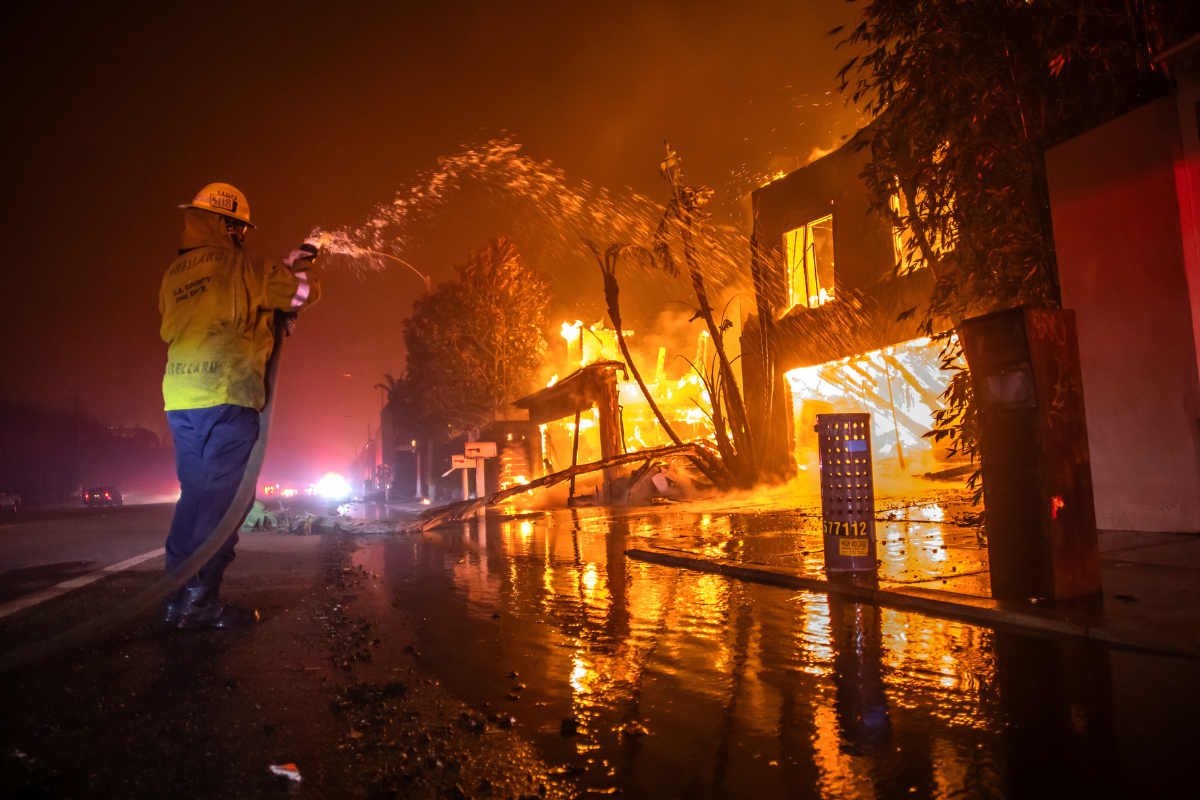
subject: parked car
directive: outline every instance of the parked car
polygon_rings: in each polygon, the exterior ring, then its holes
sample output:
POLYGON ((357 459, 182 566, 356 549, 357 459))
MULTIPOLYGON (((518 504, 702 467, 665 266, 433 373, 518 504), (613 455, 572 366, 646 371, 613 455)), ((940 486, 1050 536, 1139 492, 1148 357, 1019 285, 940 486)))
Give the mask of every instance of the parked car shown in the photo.
POLYGON ((21 500, 20 495, 10 490, 0 490, 0 511, 5 511, 11 513, 15 513, 19 508, 21 504, 21 500))
POLYGON ((89 507, 110 506, 123 506, 123 500, 121 492, 113 487, 95 487, 85 491, 83 497, 85 505, 89 507))

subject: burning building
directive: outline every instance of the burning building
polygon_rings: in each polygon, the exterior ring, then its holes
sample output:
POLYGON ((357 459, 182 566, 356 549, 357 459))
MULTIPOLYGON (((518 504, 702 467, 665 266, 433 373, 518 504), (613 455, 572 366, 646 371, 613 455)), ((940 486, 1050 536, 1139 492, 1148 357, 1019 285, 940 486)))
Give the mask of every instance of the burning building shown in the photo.
POLYGON ((770 440, 789 444, 788 451, 771 454, 776 460, 790 459, 802 466, 814 457, 813 419, 817 413, 863 411, 871 413, 876 463, 890 461, 905 472, 928 472, 945 467, 924 435, 930 429, 949 375, 940 368, 939 347, 920 335, 919 324, 934 284, 929 269, 900 269, 905 244, 886 219, 870 210, 866 186, 859 177, 870 153, 862 147, 869 127, 833 152, 752 192, 754 272, 757 313, 748 318, 741 343, 743 353, 762 353, 765 328, 776 375, 785 376, 770 388, 764 379, 763 359, 746 358, 744 372, 748 407, 772 428, 770 440))
MULTIPOLYGON (((539 436, 528 444, 526 461, 534 466, 528 477, 535 477, 572 466, 671 444, 622 358, 615 331, 599 325, 585 325, 579 320, 561 325, 561 335, 566 344, 566 361, 560 366, 566 377, 553 376, 545 388, 513 402, 513 406, 528 414, 529 423, 537 426, 539 436)), ((701 380, 693 373, 668 378, 668 348, 656 348, 653 379, 646 387, 676 432, 687 442, 712 437, 712 426, 706 410, 711 402, 701 380)), ((618 468, 612 468, 600 475, 571 482, 571 496, 593 495, 596 503, 620 502, 623 488, 614 486, 621 476, 618 468)), ((707 361, 708 333, 702 330, 697 336, 695 358, 691 352, 685 354, 694 364, 707 361)), ((499 485, 518 482, 508 476, 502 463, 499 485)), ((625 330, 626 340, 636 337, 635 331, 625 330)))

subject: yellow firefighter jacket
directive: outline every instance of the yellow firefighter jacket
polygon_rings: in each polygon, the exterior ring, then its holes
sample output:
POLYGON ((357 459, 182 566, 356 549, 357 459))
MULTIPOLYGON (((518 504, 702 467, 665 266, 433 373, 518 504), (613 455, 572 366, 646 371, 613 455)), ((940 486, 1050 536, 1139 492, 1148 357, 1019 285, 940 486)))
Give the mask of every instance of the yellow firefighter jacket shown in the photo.
POLYGON ((264 372, 274 342, 274 310, 295 311, 315 303, 320 295, 319 271, 308 261, 296 261, 297 271, 234 246, 219 215, 190 207, 186 212, 180 254, 165 272, 160 292, 161 337, 170 347, 162 386, 166 410, 202 408, 225 404, 261 409, 265 405, 264 372))

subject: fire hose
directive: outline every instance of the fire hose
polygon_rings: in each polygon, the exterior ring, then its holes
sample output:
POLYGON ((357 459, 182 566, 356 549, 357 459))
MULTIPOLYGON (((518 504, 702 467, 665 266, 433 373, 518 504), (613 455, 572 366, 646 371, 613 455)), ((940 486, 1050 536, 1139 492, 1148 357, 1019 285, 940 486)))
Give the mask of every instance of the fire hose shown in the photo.
POLYGON ((199 548, 171 573, 166 575, 134 597, 91 620, 51 637, 0 655, 0 673, 29 666, 46 658, 81 646, 160 606, 168 595, 181 587, 209 561, 242 523, 245 513, 253 498, 265 455, 273 402, 274 388, 284 333, 286 329, 283 312, 275 311, 274 346, 266 364, 264 377, 265 403, 260 415, 258 436, 252 448, 243 478, 229 507, 212 532, 199 548))

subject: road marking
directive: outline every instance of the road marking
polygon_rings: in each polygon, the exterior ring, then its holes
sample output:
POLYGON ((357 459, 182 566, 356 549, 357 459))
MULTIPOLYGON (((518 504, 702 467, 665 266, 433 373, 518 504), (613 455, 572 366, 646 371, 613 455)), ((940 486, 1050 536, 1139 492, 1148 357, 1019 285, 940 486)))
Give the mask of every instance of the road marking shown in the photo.
POLYGON ((146 561, 165 554, 165 548, 160 548, 107 567, 80 576, 0 605, 0 618, 40 603, 91 583, 109 575, 125 570, 146 561))

